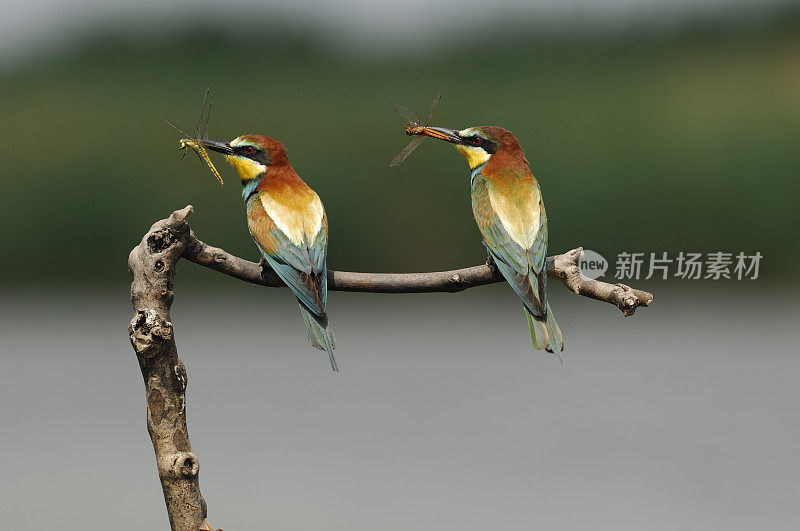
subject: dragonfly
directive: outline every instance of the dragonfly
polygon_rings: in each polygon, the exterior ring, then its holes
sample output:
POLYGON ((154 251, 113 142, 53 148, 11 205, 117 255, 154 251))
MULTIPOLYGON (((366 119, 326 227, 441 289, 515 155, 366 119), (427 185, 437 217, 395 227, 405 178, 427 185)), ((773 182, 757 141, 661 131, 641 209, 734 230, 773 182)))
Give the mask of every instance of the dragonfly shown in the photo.
POLYGON ((389 166, 394 167, 400 165, 422 142, 425 137, 423 136, 425 129, 429 126, 434 113, 442 96, 441 89, 433 100, 428 118, 424 126, 421 123, 419 112, 415 113, 400 104, 394 104, 394 108, 398 114, 406 120, 405 125, 405 134, 409 136, 415 136, 403 150, 390 162, 389 166))
POLYGON ((208 167, 220 184, 224 186, 223 180, 221 176, 211 160, 203 144, 203 139, 207 138, 206 134, 211 113, 213 107, 213 103, 209 103, 207 110, 206 105, 211 88, 207 88, 202 101, 200 117, 198 123, 194 125, 195 133, 194 138, 165 117, 162 119, 172 127, 185 136, 179 140, 179 148, 184 150, 183 158, 190 148, 194 150, 198 156, 208 167))

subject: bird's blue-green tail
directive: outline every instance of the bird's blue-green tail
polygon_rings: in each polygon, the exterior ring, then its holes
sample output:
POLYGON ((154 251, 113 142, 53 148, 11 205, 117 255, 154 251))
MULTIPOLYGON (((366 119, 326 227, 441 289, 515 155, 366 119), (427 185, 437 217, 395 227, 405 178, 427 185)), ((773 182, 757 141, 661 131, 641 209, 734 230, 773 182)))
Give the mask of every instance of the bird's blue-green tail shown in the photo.
POLYGON ((333 352, 336 346, 335 336, 329 323, 324 326, 313 316, 308 311, 303 305, 299 303, 300 311, 308 331, 309 337, 309 341, 315 348, 326 351, 328 354, 332 370, 338 373, 338 367, 333 352))
POLYGON ((563 350, 563 336, 548 303, 546 303, 547 314, 545 320, 540 321, 533 317, 527 309, 523 306, 523 310, 528 321, 532 343, 535 349, 548 351, 557 355, 562 362, 561 353, 563 350))

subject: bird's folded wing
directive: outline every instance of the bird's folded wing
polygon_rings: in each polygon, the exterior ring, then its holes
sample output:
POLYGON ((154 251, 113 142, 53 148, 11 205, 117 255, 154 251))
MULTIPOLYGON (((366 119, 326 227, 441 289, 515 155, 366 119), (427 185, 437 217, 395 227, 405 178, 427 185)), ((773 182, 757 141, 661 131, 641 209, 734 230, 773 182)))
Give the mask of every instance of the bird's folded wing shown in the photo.
POLYGON ((539 208, 540 214, 540 218, 539 229, 533 243, 528 251, 528 255, 529 263, 533 271, 537 273, 541 273, 545 272, 545 266, 548 242, 548 231, 547 218, 543 203, 539 208))
POLYGON ((294 293, 298 299, 311 313, 320 318, 325 318, 327 291, 327 275, 325 258, 327 245, 327 220, 324 219, 319 231, 313 241, 297 245, 280 229, 265 211, 261 201, 253 200, 248 205, 248 225, 250 232, 268 263, 294 293))
POLYGON ((546 315, 546 283, 547 279, 546 266, 546 259, 548 240, 548 230, 547 219, 544 204, 539 205, 540 218, 539 229, 532 245, 528 250, 528 257, 531 273, 536 279, 537 295, 544 312, 542 316, 546 315))
MULTIPOLYGON (((547 242, 546 218, 540 228, 531 249, 526 249, 513 240, 492 207, 486 187, 484 179, 478 178, 473 181, 472 194, 473 211, 476 222, 483 236, 484 241, 500 271, 532 314, 538 318, 546 318, 546 299, 545 288, 546 274, 544 266, 547 242)), ((544 212, 543 208, 539 211, 544 212)))

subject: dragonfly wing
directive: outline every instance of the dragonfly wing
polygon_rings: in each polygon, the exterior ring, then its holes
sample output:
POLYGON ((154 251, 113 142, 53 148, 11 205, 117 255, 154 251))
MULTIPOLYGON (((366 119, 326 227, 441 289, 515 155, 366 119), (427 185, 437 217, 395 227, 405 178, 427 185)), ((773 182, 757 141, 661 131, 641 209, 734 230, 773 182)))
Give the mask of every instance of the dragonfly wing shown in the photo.
POLYGON ((393 105, 396 112, 408 122, 416 124, 420 122, 418 114, 412 111, 406 107, 400 104, 396 103, 393 105))
POLYGON ((426 127, 429 126, 433 115, 442 97, 442 90, 440 90, 437 95, 434 99, 432 103, 430 111, 426 125, 426 127))
POLYGON ((423 136, 416 136, 390 163, 390 167, 396 166, 400 164, 417 148, 424 138, 423 136))
POLYGON ((201 139, 206 139, 207 137, 207 133, 208 125, 210 120, 211 112, 213 108, 213 102, 209 104, 208 111, 206 114, 205 123, 203 127, 201 139))
POLYGON ((202 126, 204 119, 206 108, 207 99, 210 92, 210 87, 207 87, 201 105, 201 111, 199 120, 197 124, 195 124, 195 128, 196 138, 199 139, 203 138, 201 131, 202 126))

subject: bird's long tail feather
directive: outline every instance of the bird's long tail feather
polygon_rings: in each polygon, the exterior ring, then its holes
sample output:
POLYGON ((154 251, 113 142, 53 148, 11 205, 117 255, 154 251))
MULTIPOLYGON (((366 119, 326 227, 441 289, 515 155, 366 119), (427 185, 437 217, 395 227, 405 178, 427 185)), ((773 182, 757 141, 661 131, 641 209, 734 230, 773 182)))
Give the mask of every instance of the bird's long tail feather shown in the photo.
POLYGON ((541 321, 533 317, 523 305, 523 310, 528 321, 532 344, 535 349, 548 351, 557 355, 562 362, 561 353, 563 350, 563 336, 548 303, 547 302, 546 307, 547 312, 546 319, 541 321))
POLYGON ((302 304, 299 303, 300 311, 308 331, 309 337, 309 341, 313 347, 327 352, 330 360, 332 370, 338 373, 338 367, 333 352, 336 346, 335 336, 329 323, 323 327, 308 311, 302 304))

